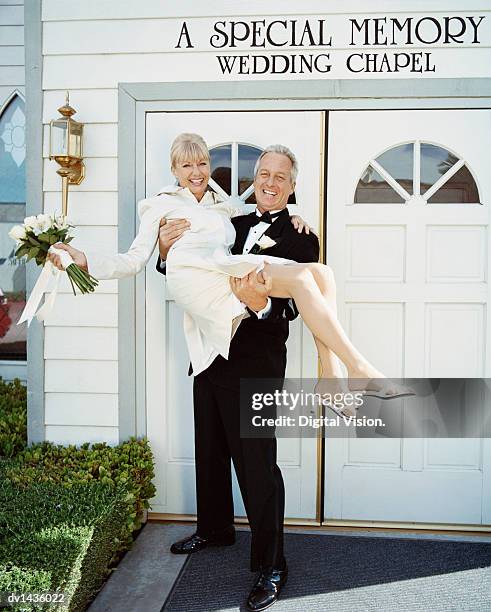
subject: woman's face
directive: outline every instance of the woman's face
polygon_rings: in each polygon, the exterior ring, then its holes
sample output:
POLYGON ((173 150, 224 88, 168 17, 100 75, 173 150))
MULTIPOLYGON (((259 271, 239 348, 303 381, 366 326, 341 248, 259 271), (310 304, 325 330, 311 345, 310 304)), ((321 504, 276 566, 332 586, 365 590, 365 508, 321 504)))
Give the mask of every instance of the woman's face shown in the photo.
POLYGON ((171 170, 177 179, 180 186, 186 188, 186 187, 191 191, 199 202, 202 198, 207 188, 210 175, 210 164, 208 159, 199 159, 192 161, 184 160, 177 163, 171 170))

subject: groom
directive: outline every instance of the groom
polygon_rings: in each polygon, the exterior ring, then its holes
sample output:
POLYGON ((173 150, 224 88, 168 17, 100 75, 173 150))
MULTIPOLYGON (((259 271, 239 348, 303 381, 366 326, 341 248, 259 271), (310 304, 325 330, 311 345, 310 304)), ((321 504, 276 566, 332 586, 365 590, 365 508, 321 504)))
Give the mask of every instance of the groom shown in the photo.
MULTIPOLYGON (((230 458, 233 461, 252 533, 250 568, 259 573, 247 601, 247 609, 255 611, 264 610, 276 601, 286 580, 288 571, 283 552, 284 487, 282 475, 277 463, 277 446, 275 438, 240 438, 240 410, 239 391, 241 378, 284 378, 286 365, 286 341, 289 333, 288 325, 298 314, 294 304, 286 299, 268 298, 264 285, 257 282, 255 272, 242 279, 231 279, 232 291, 248 308, 250 316, 242 321, 231 342, 228 361, 219 355, 209 368, 194 378, 194 402, 197 516, 197 532, 191 536, 173 544, 170 551, 177 554, 194 553, 208 546, 230 545, 235 542, 234 515, 230 458)), ((260 253, 305 262, 319 261, 319 242, 314 234, 299 233, 292 225, 286 205, 294 189, 298 171, 297 159, 288 148, 281 145, 272 145, 263 151, 255 167, 254 188, 257 206, 253 213, 231 219, 237 233, 232 254, 255 253, 262 236, 268 236, 268 247, 260 253)), ((184 220, 173 220, 161 225, 159 244, 160 254, 156 269, 165 274, 165 258, 170 247, 188 227, 184 220)))

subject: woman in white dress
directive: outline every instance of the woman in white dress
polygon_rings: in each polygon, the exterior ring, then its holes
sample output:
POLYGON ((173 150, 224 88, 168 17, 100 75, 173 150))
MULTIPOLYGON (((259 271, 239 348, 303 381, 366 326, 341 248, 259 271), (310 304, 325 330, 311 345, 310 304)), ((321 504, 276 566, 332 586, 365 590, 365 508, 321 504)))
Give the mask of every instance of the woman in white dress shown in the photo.
MULTIPOLYGON (((68 251, 75 263, 99 279, 114 279, 134 275, 143 269, 153 253, 158 239, 161 219, 187 219, 191 226, 170 248, 166 262, 168 288, 175 300, 184 310, 184 329, 194 375, 204 371, 219 354, 227 359, 231 339, 241 320, 248 315, 246 308, 232 292, 230 278, 241 278, 256 270, 270 297, 293 299, 301 316, 313 334, 318 347, 324 376, 331 376, 332 364, 324 360, 329 348, 346 365, 350 391, 360 390, 384 399, 412 394, 408 389, 388 380, 354 347, 341 326, 330 304, 332 298, 325 293, 332 284, 332 273, 328 267, 320 263, 300 264, 290 260, 259 254, 230 255, 230 250, 235 240, 235 230, 229 218, 242 214, 248 214, 245 210, 221 201, 213 192, 207 189, 210 176, 210 161, 208 149, 203 139, 195 134, 180 134, 171 146, 171 167, 179 185, 166 187, 157 195, 138 202, 140 226, 137 236, 125 254, 108 255, 90 251, 82 252, 68 245, 56 244, 55 247, 68 251)), ((63 269, 58 255, 49 254, 50 259, 58 268, 63 269)))

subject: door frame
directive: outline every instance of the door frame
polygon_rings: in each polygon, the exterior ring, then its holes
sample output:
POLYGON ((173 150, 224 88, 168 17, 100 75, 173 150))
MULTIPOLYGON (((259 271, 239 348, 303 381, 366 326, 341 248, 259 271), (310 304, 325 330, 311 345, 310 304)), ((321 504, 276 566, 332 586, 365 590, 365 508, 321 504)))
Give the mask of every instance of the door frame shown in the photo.
MULTIPOLYGON (((308 81, 308 88, 305 81, 168 83, 120 83, 118 91, 119 116, 118 121, 118 247, 120 252, 125 252, 133 240, 138 227, 138 221, 135 202, 145 197, 145 121, 147 112, 262 111, 399 110, 491 108, 491 79, 474 79, 397 79, 308 81)), ((118 309, 119 438, 122 442, 130 436, 146 436, 145 314, 145 275, 119 280, 118 309)), ((319 435, 318 444, 317 526, 322 523, 324 454, 323 438, 319 435)), ((321 261, 325 261, 326 203, 326 172, 328 152, 325 147, 323 180, 320 206, 321 222, 321 261)), ((365 521, 329 521, 330 525, 374 525, 365 521)), ((464 526, 442 525, 434 527, 463 530, 464 526)), ((329 115, 326 111, 325 131, 327 135, 329 115)), ((403 527, 401 522, 391 526, 403 527)), ((428 525, 417 526, 428 529, 428 525)))

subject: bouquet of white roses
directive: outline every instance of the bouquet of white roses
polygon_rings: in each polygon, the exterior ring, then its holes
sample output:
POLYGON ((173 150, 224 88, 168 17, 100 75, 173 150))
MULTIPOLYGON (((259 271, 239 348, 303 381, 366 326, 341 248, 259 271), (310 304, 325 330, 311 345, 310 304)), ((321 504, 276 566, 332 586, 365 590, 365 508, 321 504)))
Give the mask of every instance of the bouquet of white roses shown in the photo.
MULTIPOLYGON (((35 259, 37 265, 44 266, 46 262, 48 250, 59 252, 51 246, 58 242, 67 244, 74 238, 70 234, 70 230, 73 226, 69 224, 63 216, 40 214, 36 216, 25 217, 23 225, 13 226, 8 235, 17 242, 18 246, 14 254, 17 258, 35 259)), ((93 292, 98 284, 97 280, 85 271, 78 267, 71 259, 66 267, 66 271, 75 295, 75 284, 82 293, 93 292)), ((65 261, 68 254, 64 252, 65 261)))
POLYGON ((61 271, 55 267, 47 257, 48 252, 55 252, 60 257, 75 294, 75 284, 83 294, 93 292, 98 284, 98 280, 75 264, 70 256, 66 251, 51 246, 58 242, 67 244, 74 238, 70 234, 70 230, 73 226, 69 224, 64 216, 41 214, 35 216, 25 217, 23 225, 13 226, 8 235, 18 243, 15 253, 16 258, 30 260, 34 258, 38 266, 43 266, 42 271, 33 289, 19 320, 18 324, 27 321, 29 325, 34 315, 40 320, 44 320, 53 307, 56 297, 61 271), (38 306, 45 292, 54 279, 54 285, 49 296, 45 300, 44 305, 38 310, 38 306))

